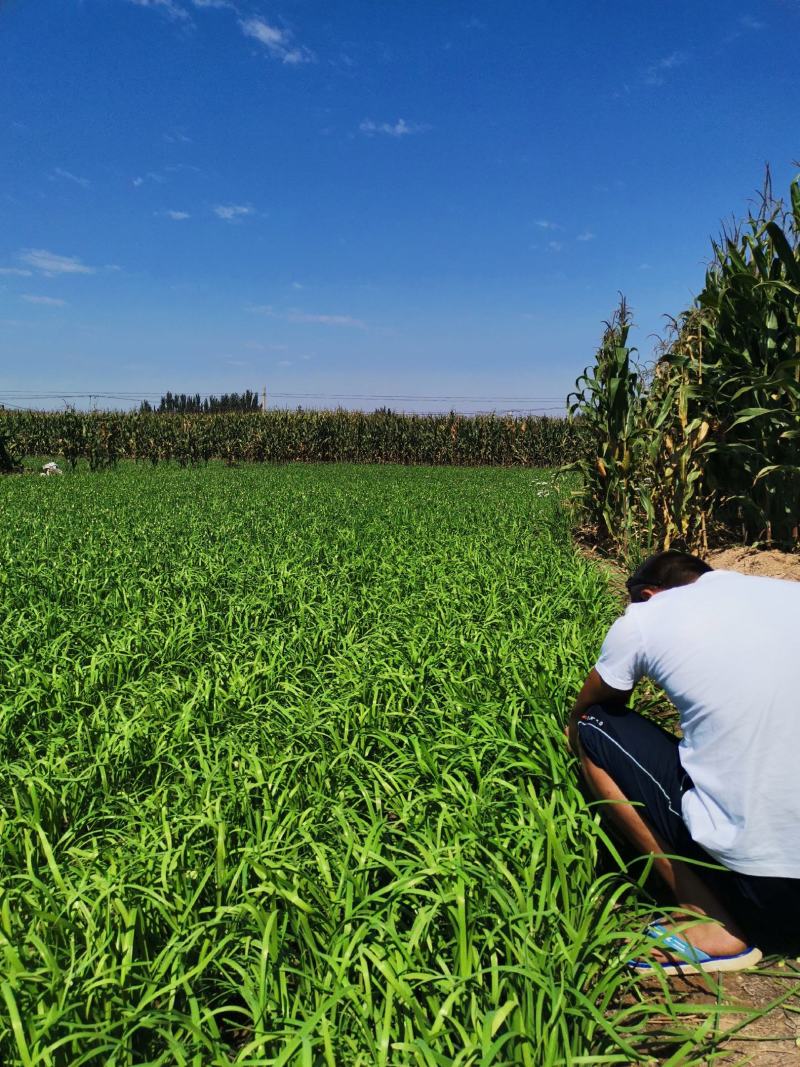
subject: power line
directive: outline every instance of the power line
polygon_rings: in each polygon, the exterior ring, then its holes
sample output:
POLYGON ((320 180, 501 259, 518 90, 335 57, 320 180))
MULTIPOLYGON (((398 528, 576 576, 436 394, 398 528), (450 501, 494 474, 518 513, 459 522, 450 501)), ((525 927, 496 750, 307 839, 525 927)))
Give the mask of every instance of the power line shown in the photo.
MULTIPOLYGON (((555 396, 517 397, 504 396, 490 397, 466 395, 373 394, 308 392, 300 393, 271 391, 268 396, 290 399, 345 399, 390 400, 410 402, 441 402, 453 400, 468 401, 479 403, 530 404, 563 402, 563 398, 555 396)), ((107 392, 95 390, 88 392, 55 391, 51 392, 25 392, 21 390, 3 390, 3 395, 12 396, 16 399, 47 399, 86 398, 132 400, 164 396, 166 391, 107 392)), ((199 396, 204 397, 222 394, 230 390, 224 389, 172 395, 199 396)))
MULTIPOLYGON (((484 408, 467 411, 463 409, 458 409, 455 414, 536 414, 544 412, 562 412, 566 410, 565 405, 537 405, 526 407, 510 407, 504 405, 494 408, 484 408)), ((400 408, 398 412, 408 414, 433 414, 437 413, 448 414, 447 410, 438 408, 433 411, 420 411, 416 409, 400 408)), ((0 406, 10 410, 26 411, 31 409, 23 405, 10 403, 0 398, 0 406)), ((98 399, 104 399, 96 394, 91 395, 98 399)), ((272 411, 281 410, 273 406, 272 411)), ((92 411, 99 410, 93 406, 92 411)), ((261 411, 260 408, 253 411, 261 411)))
MULTIPOLYGON (((548 414, 566 414, 565 398, 549 396, 525 397, 484 397, 472 395, 330 393, 320 392, 289 392, 277 391, 269 393, 270 400, 286 401, 317 402, 316 409, 337 406, 343 401, 391 404, 400 415, 429 415, 446 414, 445 406, 452 411, 460 403, 470 404, 470 410, 459 409, 454 413, 467 416, 482 415, 540 416, 548 414), (432 411, 397 407, 408 403, 443 406, 432 411), (483 407, 473 409, 472 405, 500 405, 500 409, 483 407)), ((11 410, 26 410, 18 401, 40 402, 59 401, 69 408, 71 402, 89 399, 89 410, 96 410, 97 401, 117 401, 129 406, 163 398, 165 393, 164 389, 156 391, 105 391, 77 392, 73 391, 27 392, 20 390, 5 390, 0 396, 0 404, 11 410), (4 396, 17 402, 4 401, 4 396)), ((173 395, 208 398, 225 394, 226 389, 173 395)))
POLYGON ((482 403, 527 403, 550 402, 562 399, 558 397, 486 397, 450 395, 438 396, 406 395, 374 394, 334 394, 312 393, 286 393, 272 392, 270 396, 286 398, 349 399, 392 400, 410 402, 416 401, 423 402, 440 402, 452 400, 477 402, 482 403))

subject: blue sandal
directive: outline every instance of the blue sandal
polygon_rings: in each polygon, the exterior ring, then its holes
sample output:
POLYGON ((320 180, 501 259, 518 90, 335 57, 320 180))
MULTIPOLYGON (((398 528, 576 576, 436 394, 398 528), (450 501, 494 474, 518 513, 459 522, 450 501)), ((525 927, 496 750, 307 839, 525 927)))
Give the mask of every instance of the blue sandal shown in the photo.
POLYGON ((678 961, 661 963, 655 960, 634 959, 629 962, 629 966, 640 974, 661 973, 668 975, 692 974, 737 971, 755 966, 762 958, 762 952, 752 945, 738 954, 727 956, 712 956, 691 944, 679 935, 669 932, 666 927, 658 923, 651 923, 646 930, 647 935, 657 942, 659 947, 683 959, 678 961))

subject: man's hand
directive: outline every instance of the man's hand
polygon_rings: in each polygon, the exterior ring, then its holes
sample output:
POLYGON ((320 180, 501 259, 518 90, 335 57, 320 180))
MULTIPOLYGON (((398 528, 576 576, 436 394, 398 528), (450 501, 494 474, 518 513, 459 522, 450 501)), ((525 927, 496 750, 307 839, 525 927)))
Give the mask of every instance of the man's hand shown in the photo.
POLYGON ((630 698, 632 690, 623 691, 613 688, 605 683, 594 667, 587 677, 579 693, 571 712, 568 726, 565 730, 571 750, 574 754, 578 755, 577 723, 579 718, 587 709, 595 704, 611 703, 626 704, 630 698))

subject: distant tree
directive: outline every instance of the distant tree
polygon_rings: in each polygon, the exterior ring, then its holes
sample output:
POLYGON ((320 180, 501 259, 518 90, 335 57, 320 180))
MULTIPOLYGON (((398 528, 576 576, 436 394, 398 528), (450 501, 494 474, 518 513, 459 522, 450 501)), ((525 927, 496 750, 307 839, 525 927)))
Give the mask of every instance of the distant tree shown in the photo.
POLYGON ((226 393, 220 397, 210 396, 204 402, 204 410, 211 412, 247 412, 259 410, 260 404, 257 392, 250 390, 240 393, 226 393))
POLYGON ((141 401, 139 412, 176 413, 209 413, 250 412, 259 410, 259 398, 257 392, 250 390, 240 393, 225 393, 218 397, 213 395, 202 398, 200 394, 173 394, 170 390, 163 395, 156 409, 147 400, 141 401))

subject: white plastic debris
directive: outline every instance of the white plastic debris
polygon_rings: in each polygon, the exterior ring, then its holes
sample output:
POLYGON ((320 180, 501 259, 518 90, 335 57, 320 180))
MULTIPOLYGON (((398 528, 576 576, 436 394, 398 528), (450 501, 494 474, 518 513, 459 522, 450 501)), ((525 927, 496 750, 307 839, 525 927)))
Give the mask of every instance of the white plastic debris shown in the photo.
POLYGON ((63 471, 58 467, 56 463, 51 461, 45 464, 42 468, 40 475, 41 476, 63 475, 63 471))

